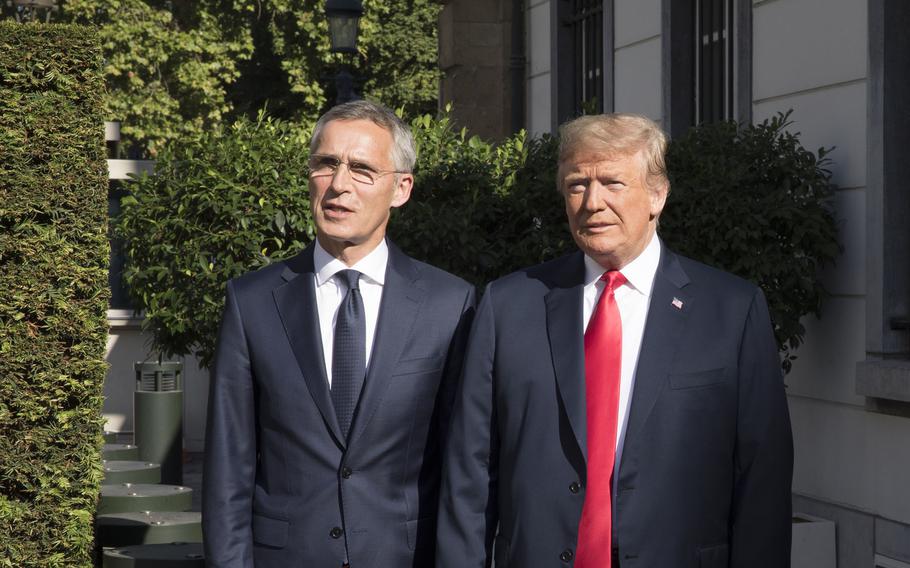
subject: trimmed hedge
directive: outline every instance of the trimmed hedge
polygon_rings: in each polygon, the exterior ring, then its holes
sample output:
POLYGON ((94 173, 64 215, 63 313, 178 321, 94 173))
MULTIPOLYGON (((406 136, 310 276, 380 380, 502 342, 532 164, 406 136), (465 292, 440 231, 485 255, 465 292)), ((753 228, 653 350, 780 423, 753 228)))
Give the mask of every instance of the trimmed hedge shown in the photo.
POLYGON ((102 124, 101 98, 103 94, 100 41, 93 30, 77 26, 26 24, 4 21, 0 23, 0 277, 0 533, 0 566, 18 567, 91 566, 92 560, 94 511, 101 481, 102 397, 105 374, 106 312, 108 300, 107 180, 102 124))

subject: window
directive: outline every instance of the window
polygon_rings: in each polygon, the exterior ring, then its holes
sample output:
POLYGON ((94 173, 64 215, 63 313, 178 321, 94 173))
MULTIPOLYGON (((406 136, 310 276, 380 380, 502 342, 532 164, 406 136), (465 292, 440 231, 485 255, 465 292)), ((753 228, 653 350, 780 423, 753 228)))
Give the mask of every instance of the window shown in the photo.
POLYGON ((572 13, 568 21, 574 43, 575 62, 574 83, 574 91, 575 115, 603 112, 604 87, 603 80, 603 0, 572 0, 572 13))
POLYGON ((694 124, 724 120, 751 121, 751 71, 752 0, 663 0, 662 42, 663 56, 663 125, 672 137, 682 136, 694 124))
POLYGON ((554 127, 565 121, 583 114, 601 113, 612 109, 612 92, 604 87, 612 82, 612 0, 554 0, 555 34, 555 72, 553 76, 553 99, 556 105, 555 122, 554 127))
POLYGON ((735 86, 734 81, 734 0, 697 0, 695 7, 695 123, 712 122, 736 118, 734 103, 735 86))

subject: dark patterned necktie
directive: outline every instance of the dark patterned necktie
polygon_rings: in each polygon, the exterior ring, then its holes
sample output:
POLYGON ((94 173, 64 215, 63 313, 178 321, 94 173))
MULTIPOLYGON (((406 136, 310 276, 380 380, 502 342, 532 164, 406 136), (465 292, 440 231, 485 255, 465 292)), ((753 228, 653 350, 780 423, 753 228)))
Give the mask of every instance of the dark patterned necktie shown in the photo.
POLYGON ((338 310, 334 332, 333 348, 331 397, 343 436, 347 438, 355 408, 359 398, 365 375, 365 342, 366 328, 363 302, 359 287, 360 272, 353 270, 342 270, 335 276, 346 284, 347 290, 338 310))

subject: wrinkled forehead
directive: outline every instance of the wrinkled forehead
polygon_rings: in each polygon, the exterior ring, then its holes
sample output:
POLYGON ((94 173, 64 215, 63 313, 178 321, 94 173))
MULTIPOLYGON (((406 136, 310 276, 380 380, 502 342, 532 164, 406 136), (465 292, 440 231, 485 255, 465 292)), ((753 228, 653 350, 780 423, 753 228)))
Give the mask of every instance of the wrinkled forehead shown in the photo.
POLYGON ((647 165, 644 148, 639 145, 629 145, 631 146, 618 148, 614 147, 607 148, 601 147, 578 146, 564 153, 559 159, 557 177, 560 181, 568 174, 579 170, 591 168, 604 168, 609 169, 626 165, 631 162, 646 169, 647 165))

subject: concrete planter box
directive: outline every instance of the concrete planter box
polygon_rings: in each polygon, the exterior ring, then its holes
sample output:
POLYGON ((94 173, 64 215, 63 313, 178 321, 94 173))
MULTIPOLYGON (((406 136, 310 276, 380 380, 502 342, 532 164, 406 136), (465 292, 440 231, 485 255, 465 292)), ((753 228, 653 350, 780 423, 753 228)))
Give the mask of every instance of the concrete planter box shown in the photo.
POLYGON ((836 566, 835 522, 802 513, 794 513, 792 523, 792 541, 791 564, 794 568, 832 568, 836 566))

